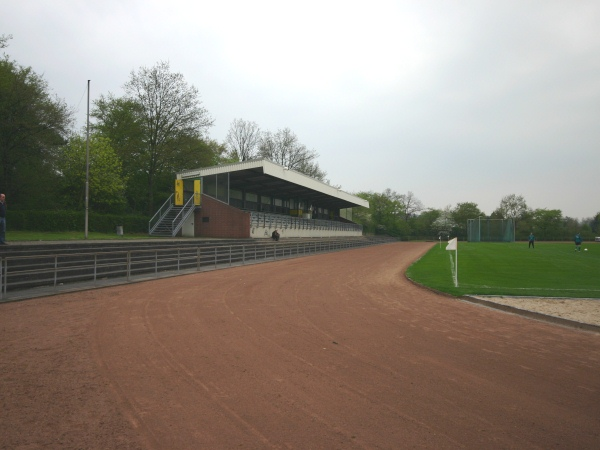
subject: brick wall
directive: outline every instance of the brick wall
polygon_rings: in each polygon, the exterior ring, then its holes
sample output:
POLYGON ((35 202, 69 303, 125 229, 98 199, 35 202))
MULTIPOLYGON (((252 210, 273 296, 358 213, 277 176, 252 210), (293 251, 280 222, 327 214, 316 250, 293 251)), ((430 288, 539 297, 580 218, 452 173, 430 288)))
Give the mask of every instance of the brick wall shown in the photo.
POLYGON ((250 213, 230 206, 209 196, 203 194, 201 201, 201 208, 195 212, 194 227, 194 236, 199 237, 230 238, 250 238, 250 213))

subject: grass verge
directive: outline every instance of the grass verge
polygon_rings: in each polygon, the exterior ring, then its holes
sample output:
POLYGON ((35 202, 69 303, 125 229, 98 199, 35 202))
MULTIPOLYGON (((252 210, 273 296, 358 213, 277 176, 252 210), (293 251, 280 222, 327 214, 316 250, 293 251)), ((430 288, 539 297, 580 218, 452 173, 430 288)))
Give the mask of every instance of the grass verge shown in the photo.
POLYGON ((589 298, 600 298, 600 245, 593 243, 583 244, 581 252, 575 252, 573 243, 536 243, 536 249, 529 249, 527 243, 474 243, 458 242, 458 287, 454 286, 450 257, 455 258, 455 251, 445 251, 445 244, 435 246, 425 255, 408 269, 407 276, 416 282, 440 291, 457 296, 470 295, 526 296, 589 298))
MULTIPOLYGON (((32 241, 60 241, 85 240, 85 232, 45 232, 23 231, 7 231, 7 242, 32 241)), ((157 239, 151 236, 147 234, 126 234, 121 236, 111 233, 88 232, 88 240, 123 240, 146 239, 157 239)))

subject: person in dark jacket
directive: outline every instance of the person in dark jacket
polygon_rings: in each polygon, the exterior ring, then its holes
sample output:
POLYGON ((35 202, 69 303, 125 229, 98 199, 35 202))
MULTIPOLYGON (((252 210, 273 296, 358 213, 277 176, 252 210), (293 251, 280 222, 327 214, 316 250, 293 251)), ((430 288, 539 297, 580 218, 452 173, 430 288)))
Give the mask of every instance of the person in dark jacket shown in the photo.
POLYGON ((5 194, 1 193, 0 196, 0 245, 7 245, 5 238, 6 230, 6 209, 5 194))
POLYGON ((276 228, 275 232, 274 230, 272 234, 272 239, 276 241, 278 241, 280 237, 280 235, 277 230, 276 228))
POLYGON ((578 232, 575 236, 574 240, 575 244, 575 251, 581 251, 581 247, 582 239, 579 233, 578 232))

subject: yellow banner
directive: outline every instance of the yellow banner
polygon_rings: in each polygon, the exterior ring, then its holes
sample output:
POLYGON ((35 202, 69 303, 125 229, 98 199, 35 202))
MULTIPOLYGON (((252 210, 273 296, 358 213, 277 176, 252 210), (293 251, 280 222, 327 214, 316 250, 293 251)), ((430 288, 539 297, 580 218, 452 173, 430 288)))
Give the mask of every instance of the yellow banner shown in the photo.
POLYGON ((201 181, 199 180, 194 180, 194 205, 196 206, 200 206, 201 204, 201 181))
POLYGON ((175 181, 175 198, 174 202, 175 206, 183 206, 184 202, 184 197, 183 180, 178 179, 176 180, 175 181))

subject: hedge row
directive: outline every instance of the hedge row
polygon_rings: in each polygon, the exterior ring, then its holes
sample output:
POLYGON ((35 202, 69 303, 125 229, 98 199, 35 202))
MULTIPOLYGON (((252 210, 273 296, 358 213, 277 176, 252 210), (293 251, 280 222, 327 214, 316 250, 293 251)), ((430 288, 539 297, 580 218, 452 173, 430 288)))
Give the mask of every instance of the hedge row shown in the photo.
MULTIPOLYGON (((7 215, 7 224, 10 229, 21 231, 58 232, 69 231, 82 231, 85 227, 85 212, 81 211, 36 211, 10 211, 7 215)), ((89 213, 88 222, 88 231, 93 232, 114 233, 117 226, 122 226, 127 233, 148 233, 148 218, 145 216, 133 216, 129 215, 89 213)))

